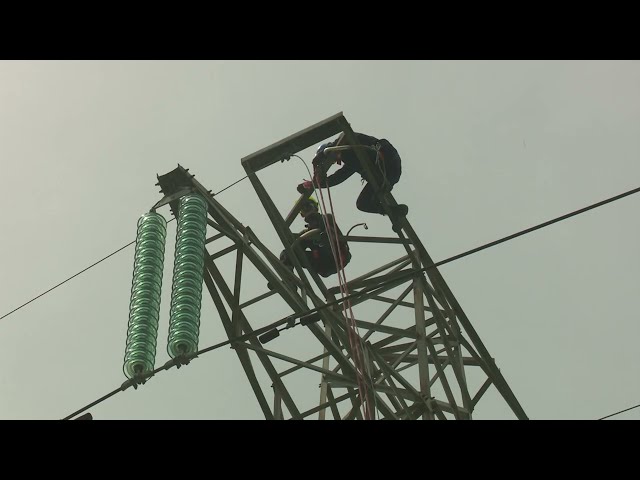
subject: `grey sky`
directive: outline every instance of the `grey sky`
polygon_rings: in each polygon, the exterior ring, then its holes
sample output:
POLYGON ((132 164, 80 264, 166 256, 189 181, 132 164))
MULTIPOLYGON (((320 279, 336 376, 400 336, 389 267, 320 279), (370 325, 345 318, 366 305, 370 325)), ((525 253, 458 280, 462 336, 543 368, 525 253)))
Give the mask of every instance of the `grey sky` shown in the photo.
MULTIPOLYGON (((3 234, 0 240, 0 316, 135 238, 137 218, 161 198, 155 178, 182 164, 214 193, 245 175, 239 159, 341 110, 356 131, 390 139, 403 158, 403 176, 393 192, 397 200, 410 206, 409 220, 433 259, 437 261, 640 185, 640 62, 259 61, 155 62, 126 61, 24 62, 0 61, 0 157, 2 161, 3 234)), ((593 419, 640 403, 637 305, 640 231, 637 221, 640 198, 636 195, 439 268, 528 415, 535 419, 593 419)), ((131 247, 0 322, 0 419, 61 418, 121 384, 133 260, 131 247)), ((209 353, 185 368, 164 372, 137 390, 130 389, 90 410, 96 418, 192 418, 247 419, 264 418, 236 356, 228 347, 209 353)), ((251 185, 246 180, 216 198, 242 222, 252 227, 276 254, 282 248, 251 185)), ((354 209, 361 185, 357 175, 331 190, 342 229, 367 221, 370 235, 389 235, 389 221, 354 209)), ((296 158, 263 171, 259 176, 283 213, 298 198, 294 186, 309 174, 296 158)), ((165 363, 175 224, 170 223, 166 250, 164 288, 156 365, 165 363)), ((200 347, 227 339, 210 297, 204 294, 200 347)), ((493 388, 475 410, 475 418, 515 418, 493 388)), ((322 352, 316 342, 295 341, 304 334, 293 329, 280 337, 278 343, 309 357, 322 352)), ((357 244, 346 275, 351 278, 372 268, 372 248, 357 244)), ((255 314, 261 326, 290 313, 276 305, 255 314)), ((266 290, 261 276, 252 275, 242 293, 245 299, 266 290)), ((640 419, 640 408, 615 418, 640 419)), ((307 391, 310 403, 318 400, 318 389, 307 391)))

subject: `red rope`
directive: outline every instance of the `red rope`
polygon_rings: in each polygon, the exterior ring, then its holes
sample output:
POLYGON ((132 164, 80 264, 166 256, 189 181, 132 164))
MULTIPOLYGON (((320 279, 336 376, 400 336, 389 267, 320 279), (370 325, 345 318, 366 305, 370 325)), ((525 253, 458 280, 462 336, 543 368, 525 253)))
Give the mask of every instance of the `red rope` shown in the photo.
MULTIPOLYGON (((364 362, 360 345, 360 337, 357 332, 357 328, 351 304, 349 300, 343 302, 343 314, 347 323, 348 336, 356 370, 356 378, 360 395, 362 400, 363 410, 363 417, 366 419, 374 419, 371 409, 371 400, 364 376, 364 362), (347 313, 347 306, 349 311, 350 316, 347 313)), ((329 242, 336 266, 341 294, 343 298, 349 294, 347 285, 346 275, 344 271, 344 260, 340 246, 337 225, 329 187, 327 186, 328 195, 331 211, 333 223, 334 239, 329 234, 330 229, 325 216, 327 211, 322 190, 319 186, 318 177, 313 179, 319 194, 323 210, 323 222, 329 238, 329 242), (334 247, 333 240, 335 240, 335 249, 334 247)))
MULTIPOLYGON (((361 339, 358 332, 350 300, 348 298, 346 302, 348 306, 350 314, 351 324, 354 334, 354 340, 357 358, 363 377, 366 370, 365 370, 363 354, 361 348, 361 339)), ((348 297, 350 293, 347 284, 346 274, 344 270, 344 261, 341 250, 338 246, 338 251, 340 255, 340 265, 339 272, 341 273, 344 284, 344 295, 348 297)), ((331 197, 330 189, 327 185, 328 196, 334 225, 334 236, 335 234, 336 245, 339 245, 338 229, 331 197)), ((372 419, 371 402, 370 393, 368 388, 365 388, 365 399, 366 403, 365 412, 365 418, 372 419)))

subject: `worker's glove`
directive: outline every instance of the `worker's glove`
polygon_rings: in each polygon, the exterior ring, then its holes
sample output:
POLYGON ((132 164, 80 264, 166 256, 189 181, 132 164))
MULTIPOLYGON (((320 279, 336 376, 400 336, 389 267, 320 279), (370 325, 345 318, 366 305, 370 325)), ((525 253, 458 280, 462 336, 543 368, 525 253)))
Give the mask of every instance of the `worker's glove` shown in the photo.
POLYGON ((314 189, 311 181, 305 180, 305 181, 297 186, 297 191, 302 194, 303 194, 314 189))

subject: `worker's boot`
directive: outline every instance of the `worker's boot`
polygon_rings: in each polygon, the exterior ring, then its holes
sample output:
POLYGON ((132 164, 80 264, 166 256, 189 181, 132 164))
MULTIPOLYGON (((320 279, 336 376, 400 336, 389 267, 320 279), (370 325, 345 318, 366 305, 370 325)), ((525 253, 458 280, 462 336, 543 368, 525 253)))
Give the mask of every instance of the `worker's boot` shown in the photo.
POLYGON ((408 213, 408 206, 404 204, 398 204, 398 205, 390 207, 391 214, 390 218, 392 222, 392 228, 394 232, 399 233, 402 228, 402 223, 408 213))

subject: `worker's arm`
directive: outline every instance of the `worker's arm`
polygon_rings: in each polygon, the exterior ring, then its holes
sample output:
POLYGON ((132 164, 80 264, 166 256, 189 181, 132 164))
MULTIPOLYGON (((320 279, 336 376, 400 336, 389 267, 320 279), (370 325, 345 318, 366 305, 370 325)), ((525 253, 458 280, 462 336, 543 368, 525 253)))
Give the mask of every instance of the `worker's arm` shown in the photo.
POLYGON ((321 185, 324 187, 329 186, 327 187, 332 187, 339 184, 343 182, 348 178, 355 173, 355 170, 351 169, 348 165, 344 164, 341 168, 334 173, 334 174, 327 177, 325 182, 321 185))
POLYGON ((296 240, 296 242, 300 242, 304 241, 311 240, 320 236, 322 232, 322 230, 318 228, 314 229, 312 229, 305 232, 296 240))

